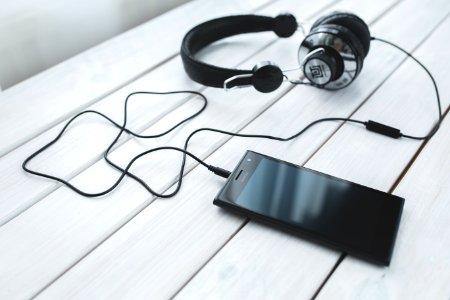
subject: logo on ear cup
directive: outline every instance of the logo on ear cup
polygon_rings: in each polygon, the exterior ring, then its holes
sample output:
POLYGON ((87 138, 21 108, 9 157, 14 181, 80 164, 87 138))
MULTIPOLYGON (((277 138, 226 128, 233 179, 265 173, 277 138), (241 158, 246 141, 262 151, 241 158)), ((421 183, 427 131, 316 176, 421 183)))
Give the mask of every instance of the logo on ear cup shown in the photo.
POLYGON ((313 78, 320 78, 324 77, 322 67, 319 65, 315 65, 313 66, 309 66, 310 71, 313 78))

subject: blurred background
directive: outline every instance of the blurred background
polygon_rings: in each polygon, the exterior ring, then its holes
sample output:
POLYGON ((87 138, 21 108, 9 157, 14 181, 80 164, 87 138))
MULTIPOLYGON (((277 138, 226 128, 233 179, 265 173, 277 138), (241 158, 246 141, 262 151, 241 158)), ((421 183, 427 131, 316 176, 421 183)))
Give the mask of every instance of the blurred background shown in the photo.
POLYGON ((118 34, 145 22, 179 5, 189 0, 166 0, 162 1, 152 0, 79 0, 75 1, 63 0, 0 0, 0 90, 4 90, 46 69, 110 38, 118 34))

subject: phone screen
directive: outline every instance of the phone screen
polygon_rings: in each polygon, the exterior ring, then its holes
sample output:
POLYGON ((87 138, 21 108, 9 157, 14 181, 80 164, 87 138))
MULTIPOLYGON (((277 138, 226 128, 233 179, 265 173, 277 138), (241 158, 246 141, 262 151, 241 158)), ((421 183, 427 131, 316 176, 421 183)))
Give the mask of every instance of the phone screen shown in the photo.
POLYGON ((230 178, 227 184, 216 200, 223 200, 245 212, 251 212, 250 216, 261 216, 270 221, 275 221, 292 229, 298 229, 303 233, 338 247, 343 250, 363 255, 388 264, 390 259, 404 200, 402 198, 334 177, 284 162, 252 152, 247 152, 240 164, 230 178))

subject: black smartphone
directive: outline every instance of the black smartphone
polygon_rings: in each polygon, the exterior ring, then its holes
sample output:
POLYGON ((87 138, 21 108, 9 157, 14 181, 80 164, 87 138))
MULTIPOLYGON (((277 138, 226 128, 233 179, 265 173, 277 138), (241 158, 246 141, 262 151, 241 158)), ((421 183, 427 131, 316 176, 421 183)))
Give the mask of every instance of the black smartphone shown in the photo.
POLYGON ((355 256, 364 258, 378 264, 389 265, 402 212, 404 202, 403 198, 299 166, 248 150, 215 199, 214 204, 234 211, 255 219, 268 222, 279 227, 299 234, 304 237, 308 238, 355 256))

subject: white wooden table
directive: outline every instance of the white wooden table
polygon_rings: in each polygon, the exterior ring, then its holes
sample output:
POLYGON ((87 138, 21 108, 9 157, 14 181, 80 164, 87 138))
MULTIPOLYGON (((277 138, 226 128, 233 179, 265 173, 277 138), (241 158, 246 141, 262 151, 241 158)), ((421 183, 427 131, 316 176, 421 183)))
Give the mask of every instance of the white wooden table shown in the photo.
MULTIPOLYGON (((404 197, 406 201, 393 257, 390 267, 380 267, 232 214, 212 205, 212 200, 225 181, 189 160, 181 192, 171 199, 156 199, 133 180, 127 179, 113 193, 97 199, 85 198, 54 182, 28 175, 20 168, 24 158, 54 137, 72 115, 87 108, 100 110, 121 122, 124 96, 133 91, 190 89, 204 92, 211 102, 203 114, 166 137, 154 140, 122 138, 110 157, 123 166, 132 156, 151 147, 165 145, 181 146, 190 131, 206 126, 235 131, 288 136, 319 117, 351 117, 364 120, 372 119, 389 124, 411 134, 426 134, 436 120, 437 113, 432 85, 422 70, 402 53, 380 43, 373 43, 361 74, 349 88, 332 92, 301 86, 286 85, 271 94, 262 94, 248 88, 230 92, 201 86, 191 81, 184 72, 178 52, 183 34, 200 21, 223 15, 253 12, 272 15, 289 10, 302 20, 315 20, 318 15, 337 9, 352 10, 369 23, 372 34, 399 44, 417 56, 431 71, 439 84, 444 112, 448 114, 450 99, 450 62, 448 55, 450 44, 450 1, 445 0, 315 1, 264 0, 228 1, 198 0, 187 4, 73 58, 0 94, 0 299, 39 298, 43 299, 92 298, 198 299, 207 298, 242 299, 340 298, 355 299, 450 299, 450 117, 446 116, 438 133, 427 143, 402 139, 396 140, 372 133, 352 124, 330 123, 317 126, 290 143, 232 138, 206 133, 191 142, 190 150, 208 162, 232 170, 246 149, 251 149, 336 176, 404 197)), ((87 191, 98 191, 110 185, 118 175, 101 160, 102 152, 116 134, 116 129, 96 117, 88 116, 75 123, 60 142, 38 157, 30 167, 61 176, 87 191)), ((257 62, 270 59, 285 67, 294 66, 301 35, 281 40, 268 33, 229 39, 201 54, 203 59, 226 66, 251 67, 257 62)), ((202 104, 196 97, 174 96, 138 96, 131 102, 129 126, 136 131, 147 134, 161 131, 196 110, 202 104)), ((160 192, 171 190, 178 172, 179 154, 163 153, 142 160, 132 169, 160 192)))

